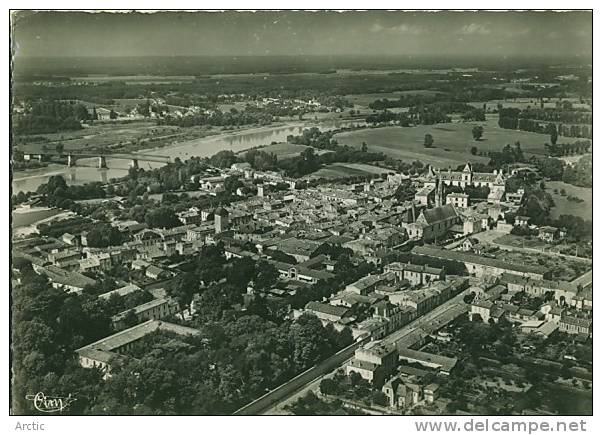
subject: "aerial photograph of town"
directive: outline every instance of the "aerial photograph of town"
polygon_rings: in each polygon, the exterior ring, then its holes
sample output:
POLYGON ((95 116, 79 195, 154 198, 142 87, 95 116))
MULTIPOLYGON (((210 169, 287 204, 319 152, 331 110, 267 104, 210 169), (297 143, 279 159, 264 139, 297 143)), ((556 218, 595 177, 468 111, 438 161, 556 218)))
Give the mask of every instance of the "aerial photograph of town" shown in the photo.
POLYGON ((591 11, 212 11, 97 12, 14 10, 10 14, 10 258, 8 288, 10 295, 10 415, 15 416, 183 416, 187 415, 272 416, 507 416, 591 416, 593 412, 593 159, 593 52, 591 11))

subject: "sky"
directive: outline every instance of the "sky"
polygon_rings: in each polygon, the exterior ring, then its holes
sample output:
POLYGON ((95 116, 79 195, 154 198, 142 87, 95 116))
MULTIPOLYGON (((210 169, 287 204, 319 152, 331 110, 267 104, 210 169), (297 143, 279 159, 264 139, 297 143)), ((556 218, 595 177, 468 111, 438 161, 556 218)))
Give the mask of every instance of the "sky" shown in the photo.
POLYGON ((15 55, 60 57, 67 56, 137 56, 214 55, 228 56, 259 55, 355 55, 368 54, 448 56, 462 55, 513 56, 562 56, 569 55, 592 56, 592 18, 590 12, 398 12, 377 11, 357 12, 181 12, 135 13, 32 12, 26 11, 12 16, 12 40, 15 55))

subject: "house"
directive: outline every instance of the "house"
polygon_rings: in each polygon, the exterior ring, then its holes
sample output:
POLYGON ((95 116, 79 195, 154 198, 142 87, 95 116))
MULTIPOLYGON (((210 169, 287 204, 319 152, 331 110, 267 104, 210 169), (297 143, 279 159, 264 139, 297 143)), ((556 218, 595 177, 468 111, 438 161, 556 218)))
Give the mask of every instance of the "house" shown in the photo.
POLYGON ((287 263, 271 260, 265 260, 275 266, 279 272, 281 278, 294 280, 315 285, 319 280, 327 280, 336 276, 330 272, 308 268, 301 265, 292 265, 287 263))
POLYGON ((52 252, 48 255, 48 260, 55 265, 60 267, 64 267, 66 265, 77 263, 77 261, 81 259, 82 255, 80 251, 76 250, 68 250, 64 251, 52 252))
POLYGON ((462 208, 464 209, 468 208, 469 202, 469 195, 461 193, 451 193, 446 196, 446 204, 451 204, 455 207, 458 208, 462 208))
POLYGON ((61 240, 66 243, 72 246, 78 246, 80 245, 80 241, 78 237, 74 235, 69 233, 66 233, 62 235, 61 240))
POLYGON ((425 400, 429 403, 433 403, 439 396, 439 385, 435 383, 432 383, 424 387, 423 391, 425 400))
POLYGON ((366 295, 374 291, 377 286, 394 280, 394 274, 384 274, 382 275, 369 275, 365 277, 361 278, 353 283, 346 285, 345 291, 354 293, 362 295, 366 295))
MULTIPOLYGON (((155 299, 137 306, 132 309, 139 323, 149 320, 159 320, 179 312, 180 308, 178 304, 175 300, 168 298, 162 298, 158 299, 155 299)), ((114 329, 117 330, 127 327, 127 317, 130 310, 126 310, 112 317, 112 324, 114 329)))
POLYGON ((515 217, 514 224, 515 226, 519 226, 524 227, 528 226, 528 221, 529 223, 530 218, 526 216, 520 216, 520 215, 515 217))
POLYGON ((564 315, 560 320, 558 325, 559 327, 559 331, 564 332, 568 334, 580 334, 588 337, 592 337, 593 327, 592 329, 593 321, 590 319, 579 318, 574 316, 564 315))
POLYGON ((423 285, 432 281, 441 280, 445 280, 445 273, 444 269, 431 267, 424 265, 417 265, 409 262, 407 263, 394 262, 389 264, 384 267, 384 272, 388 274, 390 272, 395 274, 397 280, 408 280, 413 285, 423 285))
POLYGON ((487 222, 487 217, 484 219, 478 216, 473 216, 465 219, 463 223, 463 234, 466 235, 472 234, 480 232, 483 228, 487 228, 487 223, 483 226, 483 221, 487 222))
POLYGON ((359 374, 362 378, 367 380, 379 389, 384 383, 385 379, 394 372, 398 364, 398 352, 396 346, 378 341, 372 341, 356 350, 354 358, 346 365, 346 374, 349 375, 354 372, 359 374))
POLYGON ((458 361, 457 359, 410 349, 401 349, 398 351, 400 361, 404 361, 412 363, 417 363, 430 368, 437 370, 442 374, 449 375, 456 365, 458 361))
POLYGON ((150 265, 146 270, 145 275, 149 278, 156 280, 168 278, 170 276, 169 272, 166 271, 156 266, 152 265, 150 265))
POLYGON ((543 226, 539 228, 538 238, 545 242, 550 243, 554 242, 558 237, 559 236, 559 232, 558 228, 553 227, 549 226, 543 226))
POLYGON ((310 259, 316 251, 323 243, 300 239, 294 238, 295 237, 283 240, 275 245, 275 248, 295 258, 297 262, 304 262, 310 259))
POLYGON ((335 322, 340 320, 345 317, 349 313, 349 309, 344 307, 327 304, 315 301, 309 301, 305 307, 305 311, 313 314, 321 320, 328 322, 335 322))
POLYGON ((423 400, 423 388, 418 384, 408 380, 404 380, 397 376, 387 381, 382 388, 382 391, 388 400, 388 406, 394 409, 401 409, 408 408, 423 400))
POLYGON ((488 300, 474 300, 471 304, 469 315, 470 321, 475 321, 479 318, 485 323, 489 322, 491 311, 494 306, 494 303, 488 300))
POLYGON ((524 188, 523 190, 522 188, 517 190, 517 192, 506 192, 505 197, 506 195, 506 200, 515 204, 516 205, 520 205, 524 195, 524 188))
POLYGON ((36 267, 35 269, 37 273, 46 275, 54 288, 62 289, 66 291, 80 293, 86 285, 95 285, 96 281, 76 271, 67 271, 56 266, 49 265, 45 267, 36 267))
POLYGON ((246 162, 242 162, 240 163, 235 163, 231 165, 231 169, 240 172, 244 172, 244 171, 252 169, 252 167, 250 163, 246 162))
POLYGON ((416 192, 414 198, 420 204, 425 206, 429 206, 433 204, 435 196, 435 187, 431 185, 427 185, 429 186, 425 186, 416 192))
POLYGON ((472 252, 479 253, 478 251, 481 245, 479 239, 472 237, 470 237, 465 239, 461 246, 462 251, 467 252, 472 252))
POLYGON ((187 225, 200 224, 202 221, 202 217, 198 209, 194 208, 190 208, 192 209, 187 210, 177 213, 178 218, 182 224, 187 225))

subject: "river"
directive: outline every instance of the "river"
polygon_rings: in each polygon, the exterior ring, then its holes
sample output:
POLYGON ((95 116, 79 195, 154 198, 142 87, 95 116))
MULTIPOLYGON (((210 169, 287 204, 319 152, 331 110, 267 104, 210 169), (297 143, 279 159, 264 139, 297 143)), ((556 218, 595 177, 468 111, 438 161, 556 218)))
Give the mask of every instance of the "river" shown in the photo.
MULTIPOLYGON (((317 127, 324 131, 330 130, 350 125, 364 123, 360 121, 340 121, 332 120, 317 122, 290 122, 283 125, 251 128, 236 132, 227 133, 181 142, 166 147, 138 151, 142 153, 169 156, 173 159, 178 157, 184 160, 194 156, 201 157, 209 157, 222 150, 230 150, 237 152, 264 145, 268 145, 272 142, 281 142, 286 141, 287 136, 300 134, 306 128, 317 127)), ((68 184, 82 184, 95 181, 107 182, 114 178, 124 177, 127 173, 129 161, 117 159, 107 159, 107 169, 100 169, 96 167, 96 159, 79 159, 76 167, 69 167, 56 164, 52 164, 45 168, 15 172, 13 176, 12 186, 14 194, 20 191, 27 192, 36 190, 40 184, 46 183, 51 175, 62 175, 68 184)), ((139 161, 140 167, 146 169, 160 167, 161 163, 139 161)))

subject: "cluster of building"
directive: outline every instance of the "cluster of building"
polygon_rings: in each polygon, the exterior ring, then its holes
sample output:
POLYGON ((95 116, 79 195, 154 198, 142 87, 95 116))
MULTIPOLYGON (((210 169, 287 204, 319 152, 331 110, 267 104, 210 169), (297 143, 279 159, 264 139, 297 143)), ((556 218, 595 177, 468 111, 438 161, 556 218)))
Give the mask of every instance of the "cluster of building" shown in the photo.
MULTIPOLYGON (((369 341, 358 349, 345 368, 348 374, 355 372, 384 392, 393 408, 404 408, 437 399, 438 389, 422 371, 450 374, 458 360, 418 350, 428 340, 446 340, 440 329, 462 314, 488 323, 503 320, 519 323, 524 331, 548 335, 557 330, 591 337, 592 290, 565 282, 552 282, 547 268, 503 261, 478 250, 484 248, 471 235, 494 227, 505 229, 504 213, 516 210, 524 192, 510 193, 505 190, 506 177, 502 172, 478 173, 468 163, 462 171, 430 171, 409 182, 421 184, 414 200, 400 203, 394 196, 401 182, 408 182, 408 176, 392 173, 382 179, 363 183, 315 183, 303 189, 296 189, 296 182, 277 173, 254 171, 247 163, 237 163, 228 169, 195 175, 193 180, 206 195, 216 195, 224 190, 228 176, 240 176, 239 200, 221 207, 193 207, 176 214, 181 225, 168 229, 148 228, 144 223, 112 219, 112 224, 128 241, 119 246, 91 248, 85 231, 66 233, 57 239, 35 236, 15 241, 14 253, 32 262, 35 272, 46 275, 55 287, 76 292, 96 283, 95 278, 117 266, 128 268, 132 281, 98 297, 124 296, 148 287, 154 289, 154 299, 113 317, 113 327, 125 330, 78 350, 81 365, 107 367, 111 358, 126 355, 127 348, 150 332, 161 328, 188 335, 196 332, 161 321, 179 311, 179 306, 160 289, 178 272, 178 260, 199 253, 204 246, 221 243, 226 258, 260 259, 274 266, 281 278, 272 288, 260 290, 265 297, 282 300, 321 282, 327 282, 337 277, 338 259, 330 253, 344 249, 351 264, 372 263, 378 272, 362 277, 326 299, 311 301, 291 315, 313 314, 337 330, 349 328, 355 339, 369 341), (464 265, 467 273, 484 284, 471 288, 476 297, 470 305, 454 302, 456 296, 469 291, 469 278, 452 274, 441 265, 448 263, 464 265), (444 304, 450 305, 430 322, 414 327, 407 334, 392 340, 389 336, 444 304), (518 293, 546 299, 537 311, 514 304, 518 293), (457 190, 469 188, 489 188, 488 198, 474 198, 457 190), (411 261, 391 261, 397 249, 411 247, 411 261), (436 243, 464 236, 457 250, 440 248, 436 243), (139 324, 129 328, 133 314, 139 324)), ((251 281, 248 290, 250 298, 258 292, 251 281)), ((514 225, 529 225, 519 216, 514 225)))

